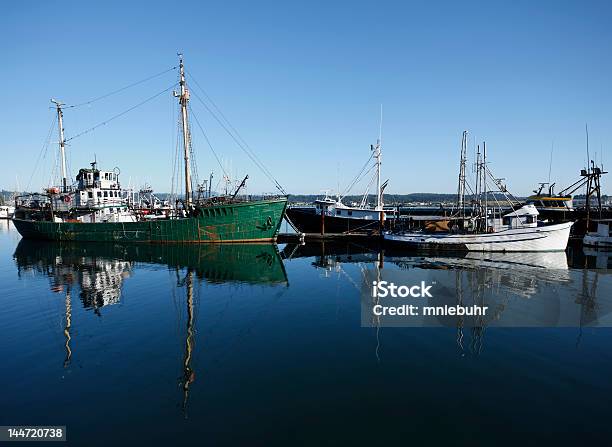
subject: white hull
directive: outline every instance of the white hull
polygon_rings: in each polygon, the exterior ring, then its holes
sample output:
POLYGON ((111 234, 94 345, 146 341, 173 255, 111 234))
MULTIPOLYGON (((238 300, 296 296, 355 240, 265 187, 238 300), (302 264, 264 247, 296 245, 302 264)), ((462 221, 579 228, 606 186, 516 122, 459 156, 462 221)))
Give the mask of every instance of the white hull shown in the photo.
POLYGON ((393 234, 384 234, 385 240, 404 243, 419 248, 450 250, 457 249, 482 252, 527 252, 562 251, 566 249, 573 221, 559 224, 536 227, 506 229, 498 232, 479 234, 427 234, 423 233, 393 234))

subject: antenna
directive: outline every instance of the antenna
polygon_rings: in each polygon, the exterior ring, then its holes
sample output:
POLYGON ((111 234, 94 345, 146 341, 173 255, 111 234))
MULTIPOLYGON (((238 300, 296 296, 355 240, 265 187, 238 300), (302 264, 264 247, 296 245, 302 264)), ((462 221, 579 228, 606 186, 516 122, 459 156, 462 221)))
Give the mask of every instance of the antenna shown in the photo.
POLYGON ((383 106, 381 103, 380 108, 380 114, 379 129, 379 133, 378 144, 382 144, 382 130, 383 112, 383 106))
POLYGON ((586 141, 587 161, 587 172, 591 173, 590 172, 590 163, 589 144, 588 125, 589 124, 585 123, 586 141))
POLYGON ((553 157, 554 145, 554 139, 551 144, 551 148, 549 164, 548 181, 549 184, 551 180, 551 173, 553 157))
POLYGON ((383 211, 383 205, 381 189, 381 167, 382 145, 382 126, 383 112, 382 105, 381 103, 380 110, 379 135, 377 143, 374 148, 374 157, 376 160, 376 211, 383 211))

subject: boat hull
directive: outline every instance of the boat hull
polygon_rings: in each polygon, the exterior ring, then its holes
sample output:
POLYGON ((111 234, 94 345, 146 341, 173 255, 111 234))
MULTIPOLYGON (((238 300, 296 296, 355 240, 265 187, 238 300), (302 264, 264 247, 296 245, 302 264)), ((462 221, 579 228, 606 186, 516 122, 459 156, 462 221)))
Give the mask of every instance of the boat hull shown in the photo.
POLYGON ((320 214, 315 213, 314 209, 302 208, 287 208, 286 213, 288 218, 291 222, 301 233, 310 234, 379 234, 380 224, 379 220, 331 216, 326 216, 322 219, 320 214))
POLYGON ((528 252, 551 251, 565 251, 573 222, 564 223, 532 228, 520 228, 501 231, 496 233, 474 234, 440 234, 442 235, 418 233, 404 234, 384 234, 385 241, 397 242, 420 249, 476 251, 485 252, 528 252))
POLYGON ((91 242, 195 243, 217 243, 274 241, 277 237, 286 206, 286 198, 276 199, 235 203, 198 208, 198 216, 173 219, 158 219, 149 221, 105 223, 55 222, 18 219, 13 220, 15 227, 25 239, 91 242))

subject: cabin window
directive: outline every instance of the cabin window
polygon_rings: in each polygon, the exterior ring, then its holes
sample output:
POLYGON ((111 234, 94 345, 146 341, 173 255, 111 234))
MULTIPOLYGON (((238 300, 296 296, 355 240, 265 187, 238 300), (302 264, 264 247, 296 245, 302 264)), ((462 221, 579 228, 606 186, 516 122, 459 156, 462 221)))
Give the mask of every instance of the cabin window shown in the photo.
POLYGON ((342 213, 341 210, 336 210, 336 214, 339 215, 343 214, 342 213))
POLYGON ((104 196, 105 198, 108 197, 107 191, 104 191, 104 196))
POLYGON ((527 216, 526 217, 526 223, 530 224, 535 223, 536 220, 535 216, 529 215, 527 216))
POLYGON ((511 219, 513 218, 509 217, 503 217, 502 222, 503 225, 509 225, 507 226, 511 225, 511 219))
POLYGON ((88 198, 92 199, 93 197, 93 192, 89 191, 91 192, 88 192, 88 198))
POLYGON ((99 190, 97 193, 97 197, 101 197, 102 195, 102 194, 99 190))
POLYGON ((350 210, 346 213, 350 216, 352 216, 353 212, 350 210))

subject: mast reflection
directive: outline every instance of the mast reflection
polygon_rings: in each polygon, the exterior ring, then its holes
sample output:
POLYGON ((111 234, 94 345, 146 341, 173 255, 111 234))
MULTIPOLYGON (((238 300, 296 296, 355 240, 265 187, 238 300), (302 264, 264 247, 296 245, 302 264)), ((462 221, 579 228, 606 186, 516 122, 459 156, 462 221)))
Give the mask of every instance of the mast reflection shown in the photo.
POLYGON ((78 290, 84 309, 93 309, 98 316, 103 308, 120 302, 123 284, 137 266, 149 264, 166 265, 170 271, 174 271, 177 279, 176 287, 185 289, 187 314, 180 382, 182 394, 182 409, 186 418, 191 385, 195 382, 196 374, 193 364, 194 351, 196 343, 196 310, 195 285, 196 281, 214 284, 281 285, 288 286, 287 276, 276 245, 272 244, 188 245, 138 245, 74 244, 21 240, 14 254, 19 276, 27 272, 49 278, 52 292, 65 293, 63 334, 65 342, 65 354, 64 366, 68 367, 73 357, 71 346, 74 317, 72 298, 74 290, 78 290))
MULTIPOLYGON (((194 292, 193 288, 194 274, 193 270, 189 269, 184 279, 177 284, 179 287, 184 286, 186 290, 186 299, 187 313, 186 332, 184 345, 183 368, 183 374, 180 382, 183 392, 182 412, 187 419, 187 406, 189 395, 189 390, 190 386, 195 380, 196 375, 192 365, 193 351, 195 344, 195 327, 194 322, 195 318, 194 309, 194 292)), ((177 277, 179 273, 177 270, 177 277)))

